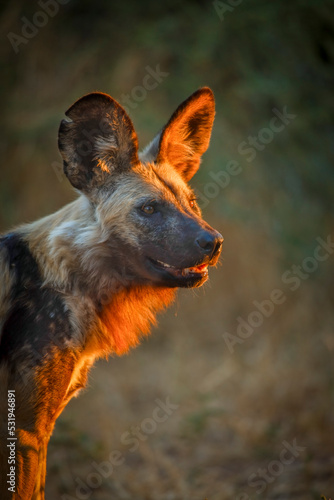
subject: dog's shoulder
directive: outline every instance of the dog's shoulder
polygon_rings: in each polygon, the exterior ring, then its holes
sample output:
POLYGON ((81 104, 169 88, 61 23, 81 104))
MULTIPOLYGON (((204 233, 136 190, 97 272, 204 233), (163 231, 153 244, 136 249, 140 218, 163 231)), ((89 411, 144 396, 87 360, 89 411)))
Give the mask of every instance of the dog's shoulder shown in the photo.
POLYGON ((10 277, 11 286, 15 283, 16 287, 24 286, 26 287, 34 282, 37 287, 40 281, 40 274, 36 260, 31 253, 27 244, 21 234, 14 232, 1 236, 0 239, 0 251, 1 271, 5 273, 7 269, 7 276, 10 277))
POLYGON ((30 250, 28 244, 19 233, 11 233, 2 237, 0 241, 0 250, 1 260, 0 265, 3 282, 1 289, 1 324, 0 359, 7 358, 12 359, 27 356, 33 358, 34 362, 40 362, 54 347, 62 345, 74 335, 70 320, 70 312, 62 294, 56 290, 43 286, 43 278, 36 259, 30 250))
POLYGON ((12 233, 5 235, 0 235, 0 275, 1 279, 0 284, 0 340, 3 325, 10 310, 13 301, 14 289, 17 282, 17 273, 14 264, 15 242, 14 244, 15 237, 12 233))

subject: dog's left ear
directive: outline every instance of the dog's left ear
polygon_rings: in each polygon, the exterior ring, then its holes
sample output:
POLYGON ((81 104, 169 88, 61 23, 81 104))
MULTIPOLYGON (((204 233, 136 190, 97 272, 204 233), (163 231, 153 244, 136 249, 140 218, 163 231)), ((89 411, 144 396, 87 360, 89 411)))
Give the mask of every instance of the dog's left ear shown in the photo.
POLYGON ((144 159, 170 163, 182 176, 188 182, 197 171, 200 164, 201 156, 207 149, 209 145, 215 112, 215 105, 214 96, 211 90, 207 87, 203 87, 195 92, 177 108, 164 128, 143 153, 144 159))
POLYGON ((88 195, 104 186, 119 172, 130 169, 139 161, 137 152, 138 148, 137 136, 132 123, 125 110, 112 98, 107 94, 95 92, 86 95, 75 102, 66 112, 67 118, 60 123, 58 144, 64 163, 64 172, 73 186, 88 195))

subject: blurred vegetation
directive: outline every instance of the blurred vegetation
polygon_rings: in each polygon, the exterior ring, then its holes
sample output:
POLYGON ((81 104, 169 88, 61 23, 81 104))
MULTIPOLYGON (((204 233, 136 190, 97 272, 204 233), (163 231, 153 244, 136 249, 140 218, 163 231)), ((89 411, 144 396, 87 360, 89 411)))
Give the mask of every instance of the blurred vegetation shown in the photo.
MULTIPOLYGON (((144 81, 148 66, 170 74, 130 111, 142 148, 161 127, 178 104, 200 86, 209 85, 216 95, 217 113, 210 149, 204 157, 203 166, 192 183, 203 194, 212 174, 225 170, 230 159, 238 162, 243 170, 204 208, 205 216, 219 227, 226 238, 223 265, 202 295, 181 294, 177 318, 167 315, 159 327, 166 335, 143 345, 133 356, 115 361, 96 370, 95 395, 90 391, 71 406, 78 419, 95 400, 101 429, 107 429, 112 417, 114 429, 105 449, 130 425, 152 408, 139 403, 166 388, 182 402, 179 418, 183 421, 168 428, 168 436, 175 436, 169 446, 162 431, 153 454, 146 445, 135 463, 148 470, 147 491, 139 493, 141 477, 133 476, 133 466, 120 473, 120 481, 127 484, 135 498, 196 498, 222 499, 247 489, 247 476, 262 463, 260 457, 277 457, 283 440, 298 437, 308 450, 303 465, 276 481, 263 498, 320 498, 320 494, 333 495, 333 413, 333 269, 333 256, 314 273, 232 358, 221 337, 224 331, 235 332, 237 315, 245 317, 254 307, 251 301, 265 299, 273 288, 280 287, 282 271, 312 255, 318 238, 333 234, 334 196, 334 0, 302 0, 286 1, 244 0, 222 13, 222 2, 194 1, 108 1, 70 0, 44 27, 15 53, 6 34, 21 34, 24 15, 29 21, 41 7, 37 2, 5 1, 1 2, 1 112, 0 231, 54 211, 76 196, 66 180, 51 165, 61 161, 57 149, 57 128, 65 110, 81 95, 98 89, 121 101, 144 81), (239 145, 269 125, 275 108, 282 112, 285 107, 296 116, 250 163, 238 150, 239 145), (188 395, 211 367, 223 362, 236 375, 233 382, 188 400, 188 395), (178 492, 175 497, 164 495, 166 476, 178 492), (115 378, 112 395, 103 387, 110 372, 115 378), (180 478, 172 467, 179 462, 187 479, 180 478), (138 397, 140 402, 131 409, 129 400, 138 397), (277 494, 277 485, 292 495, 277 494), (152 382, 152 362, 158 379, 152 382), (298 497, 298 484, 306 488, 298 497), (185 480, 194 487, 187 491, 185 480), (107 403, 101 404, 102 393, 107 403), (160 374, 163 366, 168 373, 160 374)), ((62 468, 62 492, 74 492, 70 475, 71 450, 64 450, 61 427, 53 449, 50 467, 62 468)), ((94 428, 96 417, 85 416, 83 434, 94 428)), ((74 474, 90 468, 78 462, 73 449, 74 474)), ((100 495, 95 498, 127 498, 115 490, 112 497, 100 495)), ((96 439, 105 442, 105 433, 96 431, 96 439)), ((71 410, 66 410, 64 419, 71 417, 71 410)))

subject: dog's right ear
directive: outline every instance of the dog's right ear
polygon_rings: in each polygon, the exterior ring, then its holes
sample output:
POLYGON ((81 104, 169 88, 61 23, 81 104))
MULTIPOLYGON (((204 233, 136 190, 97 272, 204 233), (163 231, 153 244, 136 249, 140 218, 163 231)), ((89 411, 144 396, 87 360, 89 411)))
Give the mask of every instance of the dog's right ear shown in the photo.
POLYGON ((73 186, 86 194, 97 188, 98 189, 112 179, 113 173, 129 169, 138 162, 138 141, 132 122, 123 108, 113 99, 109 95, 101 93, 91 93, 76 101, 65 113, 68 118, 63 120, 60 124, 58 146, 64 162, 64 171, 73 186))
POLYGON ((215 102, 213 92, 207 87, 203 87, 196 91, 177 108, 166 125, 162 130, 142 153, 141 156, 145 162, 152 161, 159 163, 162 162, 167 162, 177 170, 187 183, 199 169, 202 154, 206 151, 209 145, 215 112, 215 102))

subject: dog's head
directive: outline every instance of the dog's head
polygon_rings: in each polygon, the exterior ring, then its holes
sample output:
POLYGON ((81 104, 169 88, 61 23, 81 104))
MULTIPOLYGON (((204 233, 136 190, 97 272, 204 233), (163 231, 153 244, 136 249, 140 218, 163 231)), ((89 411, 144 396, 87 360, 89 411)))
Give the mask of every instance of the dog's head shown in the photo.
POLYGON ((216 264, 220 254, 223 240, 222 236, 203 220, 193 192, 187 183, 199 168, 201 156, 208 148, 214 117, 214 99, 212 91, 207 87, 198 90, 179 106, 166 125, 144 151, 139 155, 137 138, 132 122, 123 108, 111 97, 102 93, 94 93, 84 96, 73 104, 66 113, 67 118, 61 122, 59 133, 59 148, 64 161, 64 170, 72 185, 88 198, 95 212, 95 220, 98 233, 96 244, 104 244, 104 255, 109 253, 115 259, 116 250, 122 265, 139 281, 170 287, 189 287, 200 286, 208 278, 208 266, 216 264))

